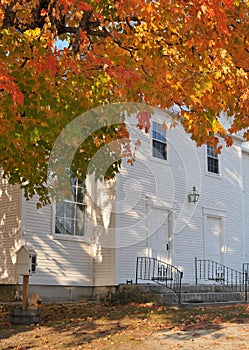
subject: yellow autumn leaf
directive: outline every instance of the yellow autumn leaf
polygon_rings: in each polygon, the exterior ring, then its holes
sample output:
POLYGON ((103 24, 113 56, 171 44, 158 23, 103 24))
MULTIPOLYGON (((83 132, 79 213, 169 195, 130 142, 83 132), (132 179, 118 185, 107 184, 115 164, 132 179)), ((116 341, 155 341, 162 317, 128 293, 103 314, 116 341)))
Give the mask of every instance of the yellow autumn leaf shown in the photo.
POLYGON ((212 123, 212 128, 215 134, 220 132, 222 129, 222 127, 220 123, 215 119, 214 119, 212 123))
POLYGON ((214 73, 214 77, 215 79, 219 79, 222 75, 220 70, 219 70, 214 73))
POLYGON ((24 34, 28 39, 36 39, 40 36, 41 32, 40 28, 36 28, 34 29, 30 29, 25 31, 24 34))
POLYGON ((169 72, 168 71, 165 75, 166 79, 168 80, 172 79, 172 74, 169 72))

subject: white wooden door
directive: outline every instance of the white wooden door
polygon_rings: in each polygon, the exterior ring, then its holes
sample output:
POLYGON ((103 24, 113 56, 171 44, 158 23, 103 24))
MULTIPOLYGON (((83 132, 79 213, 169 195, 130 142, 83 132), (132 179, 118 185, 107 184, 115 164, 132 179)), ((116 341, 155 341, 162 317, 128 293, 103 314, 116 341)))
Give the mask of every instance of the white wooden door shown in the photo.
POLYGON ((167 263, 171 263, 170 258, 171 249, 172 241, 171 243, 170 213, 169 211, 163 208, 153 208, 152 206, 151 212, 149 218, 150 222, 149 223, 149 235, 148 239, 149 247, 149 256, 157 259, 167 263))
POLYGON ((223 229, 222 218, 210 216, 207 216, 206 225, 207 223, 206 232, 206 259, 212 260, 214 261, 222 264, 223 262, 222 246, 223 244, 223 229))

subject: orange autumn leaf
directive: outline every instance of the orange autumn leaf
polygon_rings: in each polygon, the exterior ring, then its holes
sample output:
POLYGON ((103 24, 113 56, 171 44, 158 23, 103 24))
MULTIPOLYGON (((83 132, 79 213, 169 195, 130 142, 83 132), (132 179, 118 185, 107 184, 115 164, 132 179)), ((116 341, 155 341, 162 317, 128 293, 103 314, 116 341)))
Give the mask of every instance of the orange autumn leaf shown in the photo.
MULTIPOLYGON (((249 141, 249 102, 249 79, 248 2, 233 0, 211 0, 181 1, 160 0, 150 3, 138 0, 112 1, 64 0, 32 1, 11 0, 0 2, 0 86, 1 102, 0 106, 1 124, 0 134, 2 142, 1 147, 0 166, 14 183, 25 184, 27 196, 36 190, 46 198, 45 186, 47 161, 55 140, 68 123, 81 114, 95 107, 109 103, 138 102, 165 109, 177 106, 179 122, 196 142, 198 146, 208 142, 218 143, 218 138, 225 140, 228 147, 232 144, 231 134, 241 132, 249 141), (220 116, 225 112, 230 125, 227 130, 223 124, 220 116)), ((106 137, 98 136, 100 141, 98 145, 129 137, 124 127, 120 129, 104 130, 106 137)), ((98 147, 94 143, 81 150, 84 158, 76 157, 72 166, 86 168, 86 161, 98 147)), ((150 114, 145 110, 137 113, 137 127, 147 133, 150 128, 150 114)), ((113 177, 118 167, 113 167, 113 177)))
POLYGON ((145 133, 149 133, 148 132, 150 128, 150 118, 151 116, 149 111, 140 111, 137 113, 137 117, 138 121, 137 125, 140 130, 144 129, 145 133))

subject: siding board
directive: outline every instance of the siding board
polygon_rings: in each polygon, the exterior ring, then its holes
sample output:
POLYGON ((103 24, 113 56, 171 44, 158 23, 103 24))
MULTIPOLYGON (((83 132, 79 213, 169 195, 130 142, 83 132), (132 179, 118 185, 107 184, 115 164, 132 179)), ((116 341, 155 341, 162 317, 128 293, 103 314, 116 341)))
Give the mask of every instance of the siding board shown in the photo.
POLYGON ((15 284, 17 281, 15 270, 15 252, 18 246, 19 240, 20 219, 21 205, 21 191, 18 186, 13 186, 9 185, 5 179, 4 180, 0 174, 0 283, 5 284, 15 284))
POLYGON ((53 235, 53 218, 54 212, 52 206, 47 206, 40 209, 36 209, 37 198, 35 197, 26 203, 26 223, 24 228, 23 226, 24 233, 23 238, 27 244, 31 246, 37 253, 37 273, 30 278, 30 283, 34 284, 57 285, 84 286, 92 285, 92 276, 90 252, 90 247, 89 243, 75 239, 75 240, 56 238, 53 235))

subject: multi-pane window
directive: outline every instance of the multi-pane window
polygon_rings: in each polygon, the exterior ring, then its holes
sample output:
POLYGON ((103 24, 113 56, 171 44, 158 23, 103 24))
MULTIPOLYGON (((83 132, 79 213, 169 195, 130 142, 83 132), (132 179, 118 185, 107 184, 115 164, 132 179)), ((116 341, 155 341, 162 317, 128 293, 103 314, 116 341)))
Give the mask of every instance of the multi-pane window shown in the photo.
POLYGON ((66 200, 58 201, 56 204, 55 232, 57 234, 65 234, 73 236, 84 236, 84 228, 86 207, 85 202, 85 183, 78 179, 71 179, 72 196, 71 200, 66 200))
POLYGON ((165 160, 167 160, 167 151, 166 134, 166 130, 164 130, 162 124, 152 121, 152 153, 153 157, 159 158, 165 160))
POLYGON ((215 173, 215 174, 219 174, 219 157, 217 152, 215 152, 216 146, 213 146, 207 145, 207 164, 208 172, 215 173))

